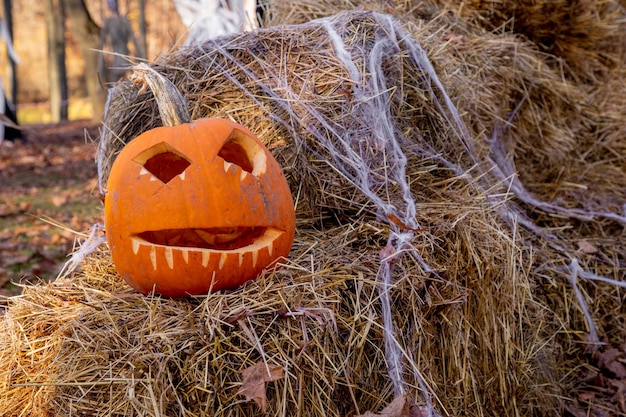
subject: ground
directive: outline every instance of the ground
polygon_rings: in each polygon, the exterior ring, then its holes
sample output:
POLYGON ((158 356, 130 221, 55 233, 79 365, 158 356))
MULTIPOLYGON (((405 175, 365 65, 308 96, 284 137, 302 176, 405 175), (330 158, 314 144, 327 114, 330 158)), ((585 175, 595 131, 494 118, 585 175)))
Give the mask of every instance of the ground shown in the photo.
POLYGON ((55 276, 66 261, 81 233, 88 233, 93 224, 102 222, 102 205, 99 198, 95 157, 95 141, 98 135, 98 126, 88 121, 74 121, 55 124, 23 125, 26 142, 10 143, 6 141, 0 146, 0 304, 5 296, 19 294, 19 282, 33 282, 41 279, 48 280, 55 276))

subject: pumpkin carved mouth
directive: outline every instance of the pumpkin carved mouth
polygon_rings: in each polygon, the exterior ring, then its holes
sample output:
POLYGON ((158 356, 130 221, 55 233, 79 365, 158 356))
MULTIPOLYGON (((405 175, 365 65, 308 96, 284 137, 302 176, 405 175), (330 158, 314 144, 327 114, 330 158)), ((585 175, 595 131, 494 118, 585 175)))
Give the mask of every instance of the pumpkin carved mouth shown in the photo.
POLYGON ((266 233, 268 229, 267 227, 248 227, 241 226, 228 228, 223 227, 207 228, 175 229, 169 229, 154 231, 148 231, 137 234, 136 236, 150 243, 158 245, 191 248, 219 250, 234 250, 250 245, 258 238, 266 233))
POLYGON ((185 263, 189 263, 190 253, 200 253, 202 266, 206 267, 211 257, 218 256, 220 271, 230 256, 236 256, 240 265, 245 257, 250 256, 252 260, 252 265, 255 266, 261 249, 271 258, 275 244, 286 233, 273 227, 233 227, 235 228, 170 229, 158 231, 148 231, 131 236, 132 250, 137 255, 141 247, 148 247, 153 268, 157 270, 157 248, 164 258, 166 264, 172 269, 174 264, 174 253, 180 253, 185 263))

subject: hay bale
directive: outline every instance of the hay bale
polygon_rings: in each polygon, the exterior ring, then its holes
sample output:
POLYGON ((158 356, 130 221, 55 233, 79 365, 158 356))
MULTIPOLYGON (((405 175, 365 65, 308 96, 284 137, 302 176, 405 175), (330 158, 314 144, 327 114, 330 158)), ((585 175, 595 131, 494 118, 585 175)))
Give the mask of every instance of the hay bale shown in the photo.
MULTIPOLYGON (((343 17, 331 22, 327 33, 325 23, 284 27, 279 30, 263 30, 230 38, 227 42, 217 41, 179 51, 164 57, 153 67, 172 81, 187 99, 192 120, 206 116, 230 118, 245 126, 254 126, 256 134, 267 144, 283 167, 295 194, 299 195, 298 205, 301 210, 311 212, 304 217, 326 217, 328 212, 358 212, 366 208, 368 199, 358 193, 339 195, 333 191, 356 189, 351 182, 361 174, 357 171, 370 168, 353 161, 335 161, 344 150, 341 137, 374 137, 382 132, 372 132, 372 124, 367 118, 378 103, 359 103, 364 99, 381 100, 376 96, 357 97, 361 94, 376 94, 389 100, 389 117, 394 126, 377 127, 391 135, 419 135, 436 142, 435 132, 441 136, 452 135, 445 117, 453 117, 438 109, 439 103, 428 104, 433 87, 414 56, 403 59, 400 54, 417 44, 411 41, 383 33, 390 23, 366 15, 343 17), (368 65, 376 65, 385 79, 356 79, 338 59, 332 35, 339 36, 355 59, 355 71, 364 71, 368 65), (337 153, 326 150, 318 143, 318 136, 333 138, 337 153), (399 77, 405 77, 402 90, 395 84, 399 77), (420 119, 419 130, 405 132, 415 127, 415 118, 420 119), (346 171, 336 176, 337 166, 346 171), (361 38, 370 39, 368 43, 360 45, 361 38), (390 48, 396 52, 390 53, 380 47, 390 48)), ((139 133, 159 125, 158 112, 151 91, 142 92, 127 82, 113 90, 108 103, 110 117, 106 118, 99 154, 100 182, 104 192, 110 164, 121 147, 139 133)), ((398 190, 383 175, 373 180, 374 193, 387 194, 390 201, 402 200, 398 190)), ((422 52, 414 48, 409 52, 416 55, 422 52)), ((471 166, 472 161, 466 157, 466 165, 471 166)), ((452 156, 456 154, 453 147, 448 153, 452 156)))
POLYGON ((626 44, 625 8, 618 0, 538 1, 491 1, 475 0, 463 2, 440 0, 429 2, 414 1, 394 2, 301 0, 292 4, 272 3, 271 24, 303 23, 313 18, 328 17, 340 11, 364 8, 392 14, 401 21, 427 51, 448 93, 452 97, 472 135, 479 139, 506 134, 506 152, 510 154, 526 187, 541 199, 593 212, 600 211, 623 212, 626 165, 620 157, 623 153, 623 80, 625 76, 626 44))
MULTIPOLYGON (((576 103, 581 95, 545 64, 544 56, 516 36, 498 37, 427 5, 400 20, 368 11, 342 13, 298 25, 279 26, 209 42, 165 55, 151 66, 174 83, 186 99, 192 119, 209 116, 227 117, 252 129, 270 148, 284 168, 297 201, 298 230, 292 253, 283 267, 235 291, 182 300, 137 296, 116 274, 105 246, 90 256, 70 279, 26 287, 22 296, 11 299, 2 324, 0 371, 5 389, 0 404, 8 414, 121 416, 126 415, 254 415, 260 406, 243 394, 245 370, 257 364, 284 372, 265 385, 268 415, 342 416, 380 410, 406 392, 417 412, 450 415, 555 415, 563 412, 581 355, 571 353, 586 324, 564 279, 569 259, 582 258, 590 271, 617 277, 624 268, 581 257, 575 245, 585 227, 577 206, 555 207, 532 198, 522 182, 505 178, 513 163, 502 155, 519 146, 553 165, 570 160, 562 155, 574 146, 570 135, 560 136, 580 121, 576 103), (538 219, 550 226, 574 219, 577 228, 569 234, 538 227, 538 219), (509 143, 494 133, 502 121, 509 123, 509 143), (533 143, 533 132, 551 130, 546 140, 533 143), (529 215, 524 204, 548 214, 529 215), (511 123, 510 112, 525 123, 511 123), (533 82, 543 88, 527 92, 533 82)), ((99 151, 99 179, 104 190, 108 169, 117 152, 136 135, 160 124, 154 96, 127 81, 111 90, 99 151)), ((594 213, 606 225, 621 222, 602 202, 594 213)), ((624 244, 607 232, 616 256, 624 255, 624 244)))
POLYGON ((456 1, 438 0, 437 3, 457 11, 467 18, 491 31, 515 33, 521 35, 542 51, 559 58, 564 73, 578 82, 593 82, 610 79, 612 70, 621 67, 626 55, 626 43, 623 36, 626 28, 623 18, 625 10, 622 2, 615 0, 554 0, 550 1, 526 0, 519 1, 505 0, 472 0, 464 2, 461 7, 456 1))
MULTIPOLYGON (((362 222, 325 231, 334 238, 320 239, 320 232, 302 229, 290 263, 274 274, 248 284, 242 290, 189 300, 177 300, 138 296, 116 274, 106 250, 94 254, 71 280, 58 280, 48 285, 25 287, 23 296, 12 299, 5 319, 13 348, 3 352, 2 362, 12 369, 11 392, 21 395, 2 395, 2 406, 12 416, 26 408, 32 415, 81 415, 104 416, 152 415, 256 415, 258 406, 241 395, 243 370, 259 362, 284 368, 285 378, 267 385, 268 415, 298 414, 317 416, 337 416, 382 409, 394 396, 386 369, 377 276, 380 241, 385 239, 385 225, 362 222), (33 362, 35 353, 47 358, 33 362)), ((482 223, 456 227, 448 232, 456 238, 440 242, 435 268, 456 281, 447 283, 424 273, 410 258, 395 265, 400 277, 393 287, 393 318, 408 355, 412 355, 427 384, 439 395, 440 407, 451 412, 476 401, 457 389, 459 382, 480 398, 488 399, 503 389, 524 404, 534 395, 534 379, 535 358, 521 356, 518 351, 544 350, 528 326, 543 313, 534 307, 527 276, 504 267, 515 269, 515 242, 499 240, 496 230, 475 231, 486 245, 477 248, 470 230, 490 223, 489 214, 477 208, 469 217, 482 223), (477 259, 498 267, 479 273, 477 259), (505 379, 492 382, 494 364, 505 379), (464 367, 452 358, 465 358, 464 367), (518 328, 518 319, 528 327, 518 328)), ((416 369, 407 369, 405 377, 415 386, 416 369)), ((505 411, 499 400, 480 407, 505 411)), ((455 216, 469 218, 459 206, 455 216)), ((415 387, 411 395, 422 396, 415 387)))
POLYGON ((467 108, 472 117, 467 120, 477 135, 492 135, 500 126, 507 126, 507 149, 526 188, 541 199, 591 212, 598 211, 623 212, 626 166, 623 160, 625 142, 622 138, 624 110, 623 101, 623 80, 626 75, 626 26, 623 21, 626 11, 619 1, 484 1, 480 0, 465 2, 461 8, 454 2, 444 0, 435 2, 454 10, 468 22, 486 28, 486 33, 459 33, 464 38, 457 44, 455 58, 461 73, 460 80, 444 80, 444 84, 452 89, 451 94, 468 104, 459 103, 460 108, 467 108), (476 83, 487 87, 483 89, 470 89, 472 97, 466 91, 454 89, 473 74, 476 83), (492 60, 487 66, 481 59, 488 55, 492 60))

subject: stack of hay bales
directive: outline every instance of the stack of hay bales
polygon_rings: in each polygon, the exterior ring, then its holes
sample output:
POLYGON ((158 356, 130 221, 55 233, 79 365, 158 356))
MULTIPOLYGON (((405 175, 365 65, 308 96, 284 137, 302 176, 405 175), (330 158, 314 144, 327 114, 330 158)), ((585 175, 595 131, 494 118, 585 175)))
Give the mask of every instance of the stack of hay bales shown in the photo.
MULTIPOLYGON (((115 416, 142 415, 213 416, 276 415, 342 416, 379 411, 403 394, 409 401, 403 415, 556 415, 576 408, 575 386, 590 358, 586 349, 590 327, 567 279, 572 272, 624 279, 626 251, 622 205, 626 203, 625 138, 619 123, 624 114, 621 82, 581 82, 560 70, 555 58, 515 32, 494 33, 461 14, 422 2, 363 4, 371 10, 352 11, 360 2, 302 1, 273 3, 272 26, 258 31, 219 39, 164 55, 151 66, 173 82, 187 100, 191 117, 226 117, 246 126, 266 143, 283 167, 296 201, 298 224, 294 249, 282 268, 234 291, 183 300, 138 295, 117 276, 105 246, 92 253, 72 276, 46 284, 24 286, 22 295, 12 298, 0 326, 0 407, 9 415, 58 416, 64 415, 115 416), (256 365, 283 372, 250 397, 244 370, 256 365), (403 364, 399 378, 392 375, 394 360, 386 339, 391 329, 403 364), (384 293, 389 295, 392 328, 385 322, 384 293), (380 277, 391 270, 392 286, 384 288, 380 277)), ((111 161, 126 142, 161 123, 153 94, 126 80, 111 90, 99 150, 100 180, 104 190, 111 161)), ((622 318, 620 293, 611 284, 578 283, 591 307, 598 332, 608 344, 620 344, 626 332, 606 317, 622 318)))

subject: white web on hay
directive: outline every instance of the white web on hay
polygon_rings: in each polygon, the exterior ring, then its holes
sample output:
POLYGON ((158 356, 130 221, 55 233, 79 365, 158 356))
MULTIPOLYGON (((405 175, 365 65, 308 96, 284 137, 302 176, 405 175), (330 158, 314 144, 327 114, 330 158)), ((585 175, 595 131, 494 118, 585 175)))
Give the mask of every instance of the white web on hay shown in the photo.
MULTIPOLYGON (((272 68, 264 64, 264 58, 249 51, 263 68, 265 76, 272 74, 272 81, 279 83, 279 88, 269 86, 218 42, 211 43, 212 52, 223 54, 279 104, 289 117, 282 119, 270 112, 269 117, 285 126, 292 134, 298 148, 302 147, 322 158, 331 158, 326 162, 347 179, 375 204, 377 218, 389 224, 390 230, 386 247, 381 253, 381 264, 377 275, 383 321, 385 353, 388 371, 396 397, 407 394, 407 386, 404 377, 404 359, 408 362, 422 390, 429 415, 437 414, 432 406, 430 392, 412 356, 396 338, 392 317, 389 288, 393 286, 393 265, 399 256, 410 253, 427 272, 436 274, 411 244, 420 226, 416 219, 416 203, 407 180, 406 170, 407 158, 404 150, 407 146, 424 157, 433 159, 452 169, 459 176, 466 171, 443 158, 424 141, 418 144, 409 141, 394 121, 390 108, 391 95, 397 80, 388 78, 383 69, 384 59, 402 51, 408 52, 412 64, 422 72, 424 87, 465 150, 474 159, 474 152, 465 127, 455 107, 439 80, 426 52, 391 16, 368 12, 380 27, 373 45, 357 54, 365 61, 356 64, 342 37, 342 20, 329 18, 312 21, 308 24, 321 26, 327 33, 337 57, 353 84, 352 99, 356 105, 339 123, 330 119, 313 106, 305 108, 318 124, 304 123, 296 127, 291 123, 301 123, 301 117, 290 104, 299 99, 298 93, 292 90, 287 80, 272 68), (323 155, 307 146, 306 140, 297 133, 302 128, 328 151, 323 155), (364 64, 366 71, 359 70, 359 64, 364 64), (434 90, 440 91, 443 104, 434 90)), ((266 108, 255 95, 236 79, 225 67, 222 73, 261 107, 266 108)))
MULTIPOLYGON (((377 275, 383 318, 385 351, 389 376, 396 396, 406 394, 407 386, 404 376, 404 364, 408 364, 414 374, 426 401, 428 415, 437 415, 431 404, 430 392, 411 354, 395 336, 389 292, 394 282, 394 263, 400 256, 411 255, 427 273, 436 274, 412 245, 416 231, 421 228, 416 219, 416 202, 408 184, 406 172, 407 150, 437 162, 460 177, 468 177, 480 191, 485 193, 502 218, 515 230, 518 224, 547 240, 556 249, 571 259, 569 270, 564 271, 575 290, 577 276, 620 286, 619 282, 583 271, 574 257, 558 242, 558 238, 542 230, 502 193, 496 195, 497 183, 502 184, 522 202, 549 212, 585 220, 602 217, 626 224, 626 217, 618 214, 573 210, 537 200, 524 187, 517 177, 514 165, 504 148, 502 135, 507 132, 496 131, 489 142, 492 159, 478 157, 465 126, 422 47, 390 16, 369 12, 352 12, 352 18, 364 13, 379 26, 371 43, 359 46, 345 44, 343 34, 347 31, 345 19, 334 17, 313 21, 301 26, 325 31, 337 58, 354 87, 351 92, 354 105, 340 120, 330 118, 314 106, 309 106, 292 87, 280 68, 274 68, 252 50, 246 50, 261 68, 262 74, 254 72, 253 67, 233 56, 220 40, 205 42, 206 56, 221 54, 252 81, 285 112, 282 118, 258 98, 258 91, 251 91, 238 80, 231 68, 221 67, 222 74, 267 113, 268 117, 284 126, 291 134, 296 148, 312 152, 360 190, 374 205, 378 219, 387 222, 390 230, 386 246, 381 253, 380 267, 377 275), (450 161, 416 132, 411 132, 421 140, 409 140, 394 122, 389 105, 398 79, 387 77, 383 68, 385 58, 401 52, 422 75, 420 87, 424 89, 469 159, 467 168, 450 161), (473 179, 465 173, 476 167, 487 167, 489 172, 479 172, 481 178, 473 179), (307 138, 300 136, 303 130, 326 152, 320 152, 307 145, 307 138), (308 122, 302 116, 303 107, 309 121, 313 119, 315 123, 308 122)), ((578 297, 592 334, 598 336, 582 297, 578 297)), ((210 65, 220 65, 216 59, 210 65)))
MULTIPOLYGON (((391 16, 367 12, 380 27, 375 40, 367 49, 362 47, 357 54, 351 53, 342 36, 345 21, 333 17, 312 21, 306 24, 320 26, 325 30, 333 46, 335 54, 354 86, 352 93, 355 106, 341 121, 331 120, 314 107, 298 101, 299 93, 291 89, 288 80, 252 51, 248 51, 263 69, 263 79, 234 57, 220 42, 204 44, 211 52, 223 54, 252 80, 285 111, 287 117, 281 118, 268 110, 268 116, 292 132, 296 148, 304 148, 320 157, 362 192, 375 205, 377 218, 390 224, 387 246, 381 253, 381 263, 378 275, 380 299, 383 317, 385 351, 388 371, 396 396, 402 395, 408 390, 403 375, 404 363, 408 362, 422 390, 429 415, 436 414, 430 399, 430 392, 411 355, 396 338, 392 317, 389 290, 393 283, 393 265, 399 256, 410 255, 429 273, 436 274, 411 244, 420 226, 416 220, 416 204, 407 181, 405 148, 438 162, 462 178, 472 167, 465 168, 445 158, 425 140, 410 142, 394 122, 390 109, 391 94, 397 80, 387 78, 383 69, 384 59, 399 52, 406 53, 412 64, 422 72, 423 87, 473 164, 478 167, 489 166, 490 175, 483 175, 475 184, 479 190, 487 194, 492 204, 497 205, 500 216, 514 229, 520 224, 537 235, 549 240, 554 248, 567 255, 568 251, 557 243, 557 238, 542 230, 515 205, 508 203, 508 195, 489 193, 499 181, 523 202, 549 212, 585 220, 602 217, 626 224, 626 217, 612 213, 589 212, 569 209, 540 201, 527 192, 517 177, 511 159, 502 151, 503 143, 500 130, 495 132, 489 143, 493 159, 481 160, 473 146, 466 128, 455 107, 440 81, 424 49, 391 16), (307 146, 306 139, 297 134, 302 129, 311 135, 327 152, 323 155, 307 146), (302 117, 292 106, 297 101, 318 124, 302 122, 302 117), (268 74, 276 85, 270 86, 265 81, 268 74), (363 62, 355 62, 355 56, 363 62), (360 64, 366 71, 359 69, 360 64)), ((227 69, 223 67, 223 74, 262 108, 267 107, 227 69)), ((586 314, 592 334, 596 334, 590 316, 586 314)), ((586 277, 588 273, 579 270, 579 276, 586 277)), ((604 282, 618 283, 603 277, 604 282)), ((580 307, 587 311, 585 304, 580 307)))

